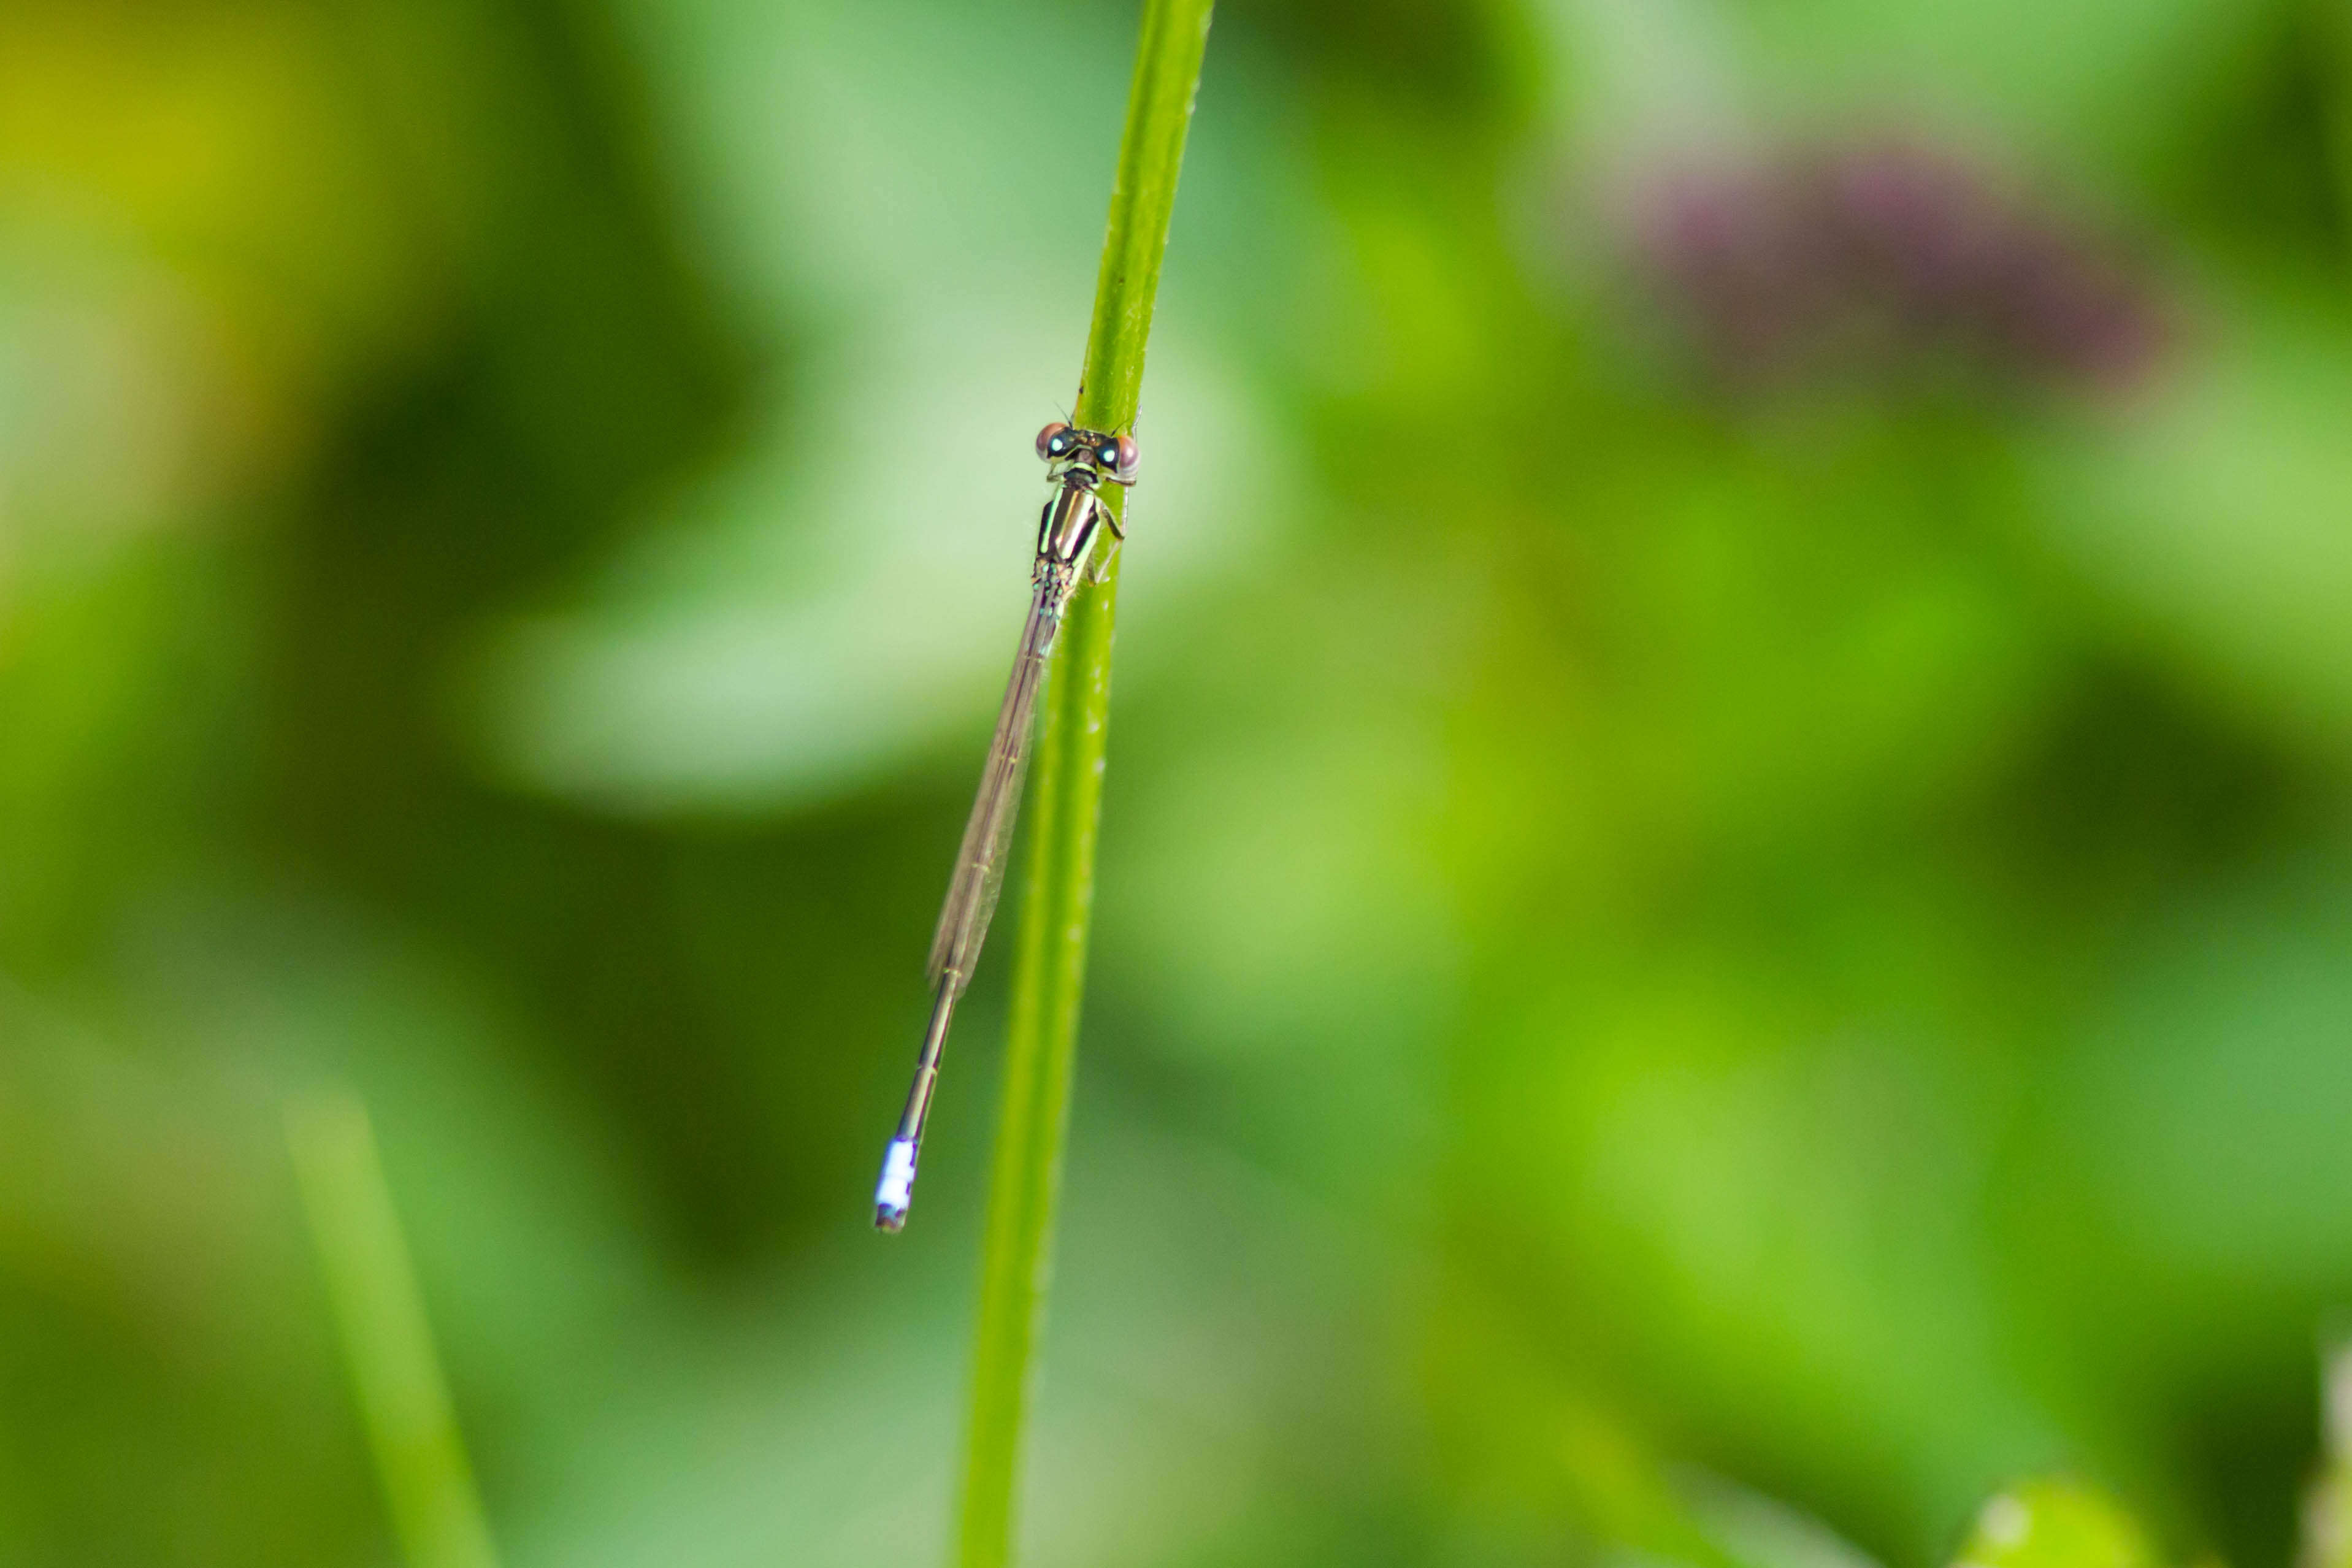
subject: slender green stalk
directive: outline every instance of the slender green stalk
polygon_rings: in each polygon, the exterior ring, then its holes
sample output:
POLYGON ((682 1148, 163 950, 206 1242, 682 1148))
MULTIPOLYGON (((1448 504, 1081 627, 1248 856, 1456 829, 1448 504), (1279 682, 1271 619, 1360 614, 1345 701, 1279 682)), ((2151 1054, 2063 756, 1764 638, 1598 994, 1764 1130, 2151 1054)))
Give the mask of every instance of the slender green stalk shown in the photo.
POLYGON ((296 1176, 344 1349, 347 1366, 397 1534, 412 1568, 498 1568, 393 1202, 385 1184, 367 1111, 355 1095, 335 1092, 309 1095, 289 1102, 285 1123, 296 1176))
MULTIPOLYGON (((1020 1455, 1034 1346, 1045 1303, 1087 946, 1105 752, 1118 563, 1114 556, 1100 585, 1083 591, 1071 610, 1055 653, 1032 789, 1027 889, 1017 941, 1006 1065, 990 1197, 960 1528, 961 1568, 1000 1568, 1010 1560, 1020 1455)), ((1210 20, 1211 0, 1147 0, 1075 422, 1102 432, 1131 429, 1137 413, 1146 347, 1181 162, 1210 20)))
POLYGON ((2352 1343, 2339 1343, 2330 1349, 2324 1363, 2322 1388, 2323 1467, 2306 1490, 2296 1568, 2352 1568, 2352 1343))

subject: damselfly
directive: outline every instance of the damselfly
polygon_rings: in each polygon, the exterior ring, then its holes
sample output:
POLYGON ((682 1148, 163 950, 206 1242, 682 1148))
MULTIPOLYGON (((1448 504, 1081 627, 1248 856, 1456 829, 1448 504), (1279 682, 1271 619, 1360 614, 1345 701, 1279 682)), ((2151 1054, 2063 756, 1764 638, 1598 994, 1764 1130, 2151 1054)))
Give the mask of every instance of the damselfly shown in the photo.
POLYGON ((876 1194, 876 1226, 887 1232, 902 1228, 908 1212, 922 1135, 953 1010, 971 976, 997 900, 1015 825, 1036 706, 1049 656, 1066 612, 1104 529, 1114 537, 1103 558, 1125 535, 1097 489, 1104 485, 1133 486, 1139 455, 1132 436, 1089 431, 1054 422, 1039 432, 1035 445, 1055 488, 1041 513, 1035 549, 1031 605, 998 718, 994 736, 930 950, 929 969, 934 998, 913 1081, 895 1136, 888 1145, 876 1194))

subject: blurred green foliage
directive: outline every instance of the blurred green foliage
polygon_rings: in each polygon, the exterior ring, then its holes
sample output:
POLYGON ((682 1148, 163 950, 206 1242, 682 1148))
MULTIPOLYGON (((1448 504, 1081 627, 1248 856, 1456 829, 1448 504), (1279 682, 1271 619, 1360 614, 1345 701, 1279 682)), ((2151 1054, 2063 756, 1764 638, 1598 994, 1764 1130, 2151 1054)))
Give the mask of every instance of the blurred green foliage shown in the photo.
MULTIPOLYGON (((1227 0, 1202 89, 1143 405, 1094 977, 1025 1521, 1027 1563, 1518 1564, 1636 1558, 1784 1568, 1857 1559, 1807 1515, 1899 1568, 1948 1561, 2011 1477, 2068 1472, 2121 1497, 2169 1559, 2283 1564, 2319 1444, 2315 1339, 2352 1290, 2352 439, 2351 21, 2319 0, 1227 0), (2088 374, 2085 320, 2146 347, 2088 374)), ((0 1562, 310 1564, 394 1560, 282 1145, 284 1095, 347 1081, 367 1100, 501 1555, 510 1563, 856 1563, 944 1550, 1002 979, 983 973, 934 1124, 920 1229, 876 1243, 864 1204, 924 1009, 919 961, 1020 603, 1037 427, 1074 384, 1132 37, 1130 9, 1067 1, 21 0, 0 14, 0 1562)))
POLYGON ((2110 1499, 2078 1483, 2037 1479, 2002 1490, 1982 1508, 1961 1549, 1959 1562, 1993 1568, 2151 1568, 2159 1559, 2139 1527, 2110 1499))

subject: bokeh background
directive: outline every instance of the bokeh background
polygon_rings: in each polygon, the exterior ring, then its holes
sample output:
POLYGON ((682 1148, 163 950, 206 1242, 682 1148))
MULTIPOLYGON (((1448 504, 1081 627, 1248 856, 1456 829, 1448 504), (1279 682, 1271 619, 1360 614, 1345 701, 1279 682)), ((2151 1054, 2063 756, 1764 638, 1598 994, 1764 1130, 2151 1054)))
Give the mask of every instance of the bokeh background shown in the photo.
MULTIPOLYGON (((1032 1564, 1563 1564, 1623 1554, 1595 1497, 1654 1462, 1802 1510, 1894 1568, 1933 1568, 2004 1478, 2066 1468, 2124 1496, 2175 1553, 2283 1566, 2317 1437, 2315 1355, 2352 1291, 2352 22, 2340 0, 1227 0, 1213 34, 1139 420, 1094 968, 1023 1532, 1032 1564)), ((1076 0, 13 0, 0 14, 0 1560, 17 1564, 389 1564, 398 1560, 289 1167, 285 1097, 340 1083, 366 1097, 499 1545, 510 1566, 938 1562, 946 1549, 1003 991, 1002 943, 966 1008, 908 1233, 867 1229, 869 1187, 927 1007, 920 965, 1021 611, 1043 423, 1074 394, 1135 26, 1131 4, 1076 0)))

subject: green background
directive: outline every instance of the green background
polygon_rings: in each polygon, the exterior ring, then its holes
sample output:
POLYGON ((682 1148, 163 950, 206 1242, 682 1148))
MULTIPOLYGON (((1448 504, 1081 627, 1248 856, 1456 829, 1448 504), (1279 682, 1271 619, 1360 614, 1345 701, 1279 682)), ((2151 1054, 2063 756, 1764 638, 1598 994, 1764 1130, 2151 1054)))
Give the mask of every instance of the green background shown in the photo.
MULTIPOLYGON (((2352 10, 2318 1, 1227 0, 1212 37, 1139 425, 1091 991, 1022 1531, 1036 1565, 1706 1562, 1638 1519, 1654 1457, 1720 1513, 1780 1497, 1896 1568, 1947 1561, 1985 1495, 2017 1474, 2071 1469, 2120 1495, 2173 1554, 2283 1566, 2319 1437, 2315 1364, 2352 1277, 2352 10), (1654 215, 1696 188, 1781 260, 1717 288, 1678 265, 1654 215), (2093 375, 2021 326, 2108 303, 2147 349, 2093 375), (1724 322, 1769 329, 1762 359, 1722 351, 1724 322), (1838 181, 1892 170, 1898 213, 1838 181)), ((384 1565, 397 1560, 292 1185, 279 1105, 323 1083, 365 1095, 500 1549, 510 1566, 938 1562, 949 1531, 1007 944, 966 1004, 907 1236, 870 1234, 869 1188, 927 1009, 920 965, 1023 604, 1039 426, 1074 395, 1134 37, 1131 8, 1077 0, 18 0, 0 14, 0 1563, 384 1565)))

